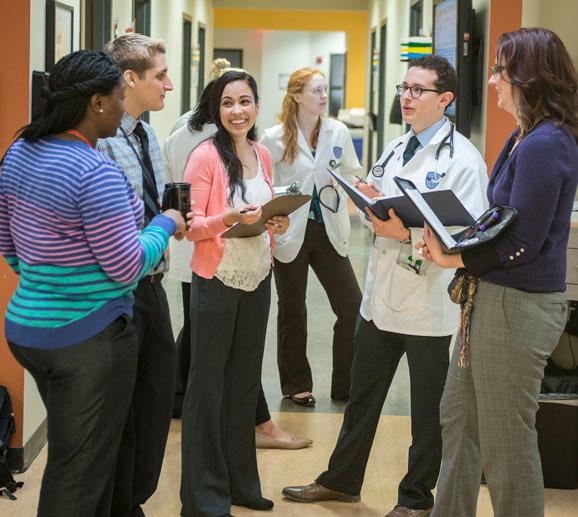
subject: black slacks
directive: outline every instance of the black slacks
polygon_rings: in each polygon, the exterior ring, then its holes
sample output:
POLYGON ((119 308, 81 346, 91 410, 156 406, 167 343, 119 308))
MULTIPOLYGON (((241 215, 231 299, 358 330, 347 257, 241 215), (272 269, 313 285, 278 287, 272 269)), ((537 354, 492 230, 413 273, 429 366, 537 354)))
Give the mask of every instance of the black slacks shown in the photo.
POLYGON ((134 318, 138 339, 138 356, 137 375, 131 405, 122 438, 118 456, 112 512, 113 517, 123 517, 144 515, 140 507, 155 491, 158 483, 171 419, 176 369, 176 352, 166 294, 160 282, 151 283, 151 278, 147 276, 140 281, 135 291, 134 318))
POLYGON ((254 425, 270 301, 270 274, 252 293, 228 287, 216 278, 205 279, 193 274, 191 288, 192 357, 182 416, 182 470, 181 487, 182 515, 188 517, 215 517, 230 514, 230 504, 251 503, 262 496, 256 458, 254 425))
POLYGON ((43 350, 24 347, 9 343, 13 355, 33 376, 47 411, 48 443, 48 458, 42 481, 38 510, 38 517, 108 517, 110 513, 116 458, 135 380, 137 356, 137 340, 134 326, 127 316, 121 316, 96 336, 77 344, 57 349, 43 350))
POLYGON ((441 463, 441 430, 439 414, 439 407, 449 364, 449 346, 452 336, 432 337, 399 334, 379 330, 372 322, 367 322, 360 315, 356 329, 355 352, 352 370, 351 398, 345 410, 344 419, 337 443, 330 460, 328 470, 319 476, 318 482, 325 487, 353 495, 360 493, 370 452, 385 399, 402 355, 406 352, 409 368, 411 391, 411 413, 412 441, 408 457, 408 471, 398 487, 398 504, 414 509, 425 509, 433 506, 433 496, 431 490, 435 487, 441 463))
POLYGON ((173 412, 173 416, 179 417, 182 411, 182 405, 186 388, 190 364, 191 348, 190 300, 190 283, 185 282, 181 282, 182 301, 183 311, 183 326, 176 340, 177 357, 178 355, 173 412))
POLYGON ((313 390, 313 383, 311 369, 306 355, 307 339, 307 320, 306 291, 309 266, 311 266, 327 294, 332 310, 337 318, 334 328, 333 345, 333 361, 331 397, 335 399, 347 399, 349 395, 351 366, 353 355, 353 339, 356 320, 362 296, 349 258, 340 256, 333 247, 327 236, 325 225, 308 220, 304 242, 296 258, 291 263, 285 263, 275 260, 274 272, 278 298, 277 356, 282 395, 290 395, 313 390))
MULTIPOLYGON (((173 410, 173 416, 180 416, 188 378, 191 356, 191 334, 190 311, 190 283, 185 282, 181 282, 182 297, 183 305, 183 326, 176 340, 176 345, 178 357, 177 366, 177 372, 173 410)), ((267 403, 262 386, 260 387, 255 418, 255 425, 259 425, 271 419, 267 403)))

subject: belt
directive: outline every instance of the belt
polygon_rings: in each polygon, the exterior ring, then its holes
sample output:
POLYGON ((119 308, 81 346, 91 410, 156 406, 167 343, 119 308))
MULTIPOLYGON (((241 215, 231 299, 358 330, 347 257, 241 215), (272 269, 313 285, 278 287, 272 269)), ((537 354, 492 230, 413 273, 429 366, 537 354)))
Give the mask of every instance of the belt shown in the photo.
POLYGON ((159 283, 161 282, 165 274, 161 273, 157 273, 157 274, 148 275, 143 278, 142 281, 146 283, 154 284, 159 283))

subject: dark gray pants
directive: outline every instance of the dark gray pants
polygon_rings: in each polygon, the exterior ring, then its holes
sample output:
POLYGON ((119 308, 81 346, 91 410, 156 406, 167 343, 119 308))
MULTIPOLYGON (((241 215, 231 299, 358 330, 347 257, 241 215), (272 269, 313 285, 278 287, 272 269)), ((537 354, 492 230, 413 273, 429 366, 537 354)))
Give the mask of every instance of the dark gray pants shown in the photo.
POLYGON ((173 398, 176 372, 176 352, 166 294, 160 282, 151 283, 149 276, 140 281, 135 292, 134 319, 138 340, 138 354, 137 375, 131 405, 124 430, 118 455, 112 511, 113 517, 143 516, 141 505, 145 503, 155 491, 159 480, 172 413, 173 398))
MULTIPOLYGON (((181 284, 184 316, 183 325, 176 342, 178 356, 177 373, 173 411, 173 418, 180 418, 182 411, 182 406, 187 384, 190 365, 191 347, 190 302, 190 283, 182 282, 181 284)), ((267 403, 262 386, 261 386, 256 410, 255 421, 256 426, 266 422, 271 419, 267 403)))
POLYGON ((412 444, 409 450, 408 471, 398 487, 398 503, 413 509, 430 508, 433 504, 432 490, 436 484, 441 460, 441 430, 439 420, 439 407, 448 367, 451 336, 433 337, 398 334, 379 330, 374 324, 359 317, 355 337, 355 351, 352 369, 351 397, 344 414, 344 420, 336 446, 330 460, 328 470, 319 476, 318 481, 323 486, 356 496, 360 493, 369 456, 383 405, 401 357, 406 352, 409 366, 411 393, 412 444))
POLYGON ((62 348, 47 350, 28 348, 9 343, 10 348, 15 357, 33 376, 47 410, 48 444, 48 458, 42 481, 38 511, 38 517, 108 517, 110 513, 115 463, 122 432, 128 411, 136 373, 137 343, 134 326, 127 316, 122 316, 97 335, 80 343, 62 348))
POLYGON ((255 414, 260 384, 262 363, 270 301, 270 274, 253 293, 227 287, 217 277, 210 280, 192 274, 191 294, 192 358, 182 417, 182 470, 181 487, 182 515, 188 517, 215 517, 230 514, 230 504, 251 502, 261 497, 260 481, 257 466, 255 444, 255 414))
POLYGON ((313 383, 311 369, 306 355, 307 341, 307 318, 306 295, 309 266, 313 269, 327 295, 332 309, 337 319, 334 326, 331 398, 343 400, 349 398, 350 374, 353 352, 353 339, 356 320, 362 297, 354 272, 348 257, 342 257, 336 252, 327 235, 325 225, 308 220, 304 242, 296 258, 291 263, 285 263, 275 260, 274 274, 278 297, 277 340, 278 345, 277 357, 282 394, 289 395, 313 390, 313 383))

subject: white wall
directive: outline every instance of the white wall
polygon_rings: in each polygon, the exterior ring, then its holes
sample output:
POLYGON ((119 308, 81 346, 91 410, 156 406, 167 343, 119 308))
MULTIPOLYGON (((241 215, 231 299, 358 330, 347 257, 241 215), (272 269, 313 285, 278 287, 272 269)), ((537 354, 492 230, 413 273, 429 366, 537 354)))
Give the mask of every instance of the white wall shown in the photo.
MULTIPOLYGON (((34 379, 25 369, 24 376, 23 411, 23 444, 25 445, 34 433, 42 423, 46 417, 46 412, 44 404, 41 399, 34 379)), ((29 63, 30 71, 37 70, 44 70, 45 66, 45 20, 46 0, 30 0, 30 7, 31 11, 30 22, 30 56, 29 63)))
MULTIPOLYGON (((247 70, 254 78, 260 90, 261 87, 261 67, 263 31, 259 30, 237 29, 215 29, 214 34, 214 48, 242 49, 243 53, 243 68, 247 70)), ((212 55, 209 60, 212 61, 212 55)))
MULTIPOLYGON (((380 35, 380 28, 383 22, 387 22, 385 75, 387 79, 385 97, 385 110, 386 114, 384 142, 388 142, 404 133, 404 126, 389 123, 389 114, 392 104, 396 98, 394 86, 401 82, 407 70, 407 63, 400 61, 400 40, 409 36, 409 3, 405 0, 370 0, 369 9, 368 52, 371 52, 371 32, 375 30, 377 39, 376 44, 377 51, 381 48, 380 35)), ((370 79, 369 75, 371 71, 369 65, 370 59, 368 54, 367 58, 366 79, 367 88, 366 95, 366 107, 370 106, 369 95, 370 79)), ((368 134, 366 128, 364 136, 364 146, 363 161, 366 168, 372 165, 368 161, 368 134)), ((377 89, 379 82, 377 71, 374 80, 376 89, 374 101, 375 110, 377 111, 378 101, 377 89)), ((431 9, 431 0, 424 0, 424 13, 431 9)), ((428 35, 431 28, 431 15, 424 18, 424 22, 429 23, 430 29, 426 28, 428 35)))
MULTIPOLYGON (((168 135, 174 124, 181 114, 180 110, 181 102, 182 59, 183 15, 187 15, 192 21, 193 30, 192 39, 192 45, 196 48, 198 41, 198 26, 200 22, 206 28, 205 51, 205 79, 208 73, 212 59, 213 39, 213 15, 212 0, 151 0, 151 37, 164 39, 167 47, 167 62, 169 70, 169 75, 174 84, 175 89, 167 95, 164 110, 150 114, 150 121, 156 132, 161 144, 168 135)), ((118 23, 117 36, 125 33, 127 28, 133 28, 132 15, 132 1, 124 0, 113 0, 112 9, 113 24, 118 23)), ((191 107, 196 104, 196 92, 195 73, 192 78, 193 89, 191 96, 191 107)))
POLYGON ((305 10, 309 9, 322 10, 366 10, 369 0, 292 0, 288 2, 281 0, 214 0, 214 7, 239 8, 254 9, 252 8, 286 9, 305 10))
POLYGON ((334 53, 344 53, 346 49, 345 33, 339 32, 278 31, 264 30, 241 30, 217 29, 215 33, 214 46, 218 48, 243 48, 244 67, 254 76, 258 84, 260 97, 260 113, 256 123, 259 132, 275 124, 285 92, 279 88, 279 74, 289 74, 299 68, 307 66, 317 66, 327 75, 329 71, 329 54, 334 53), (316 65, 318 56, 322 62, 316 65))
POLYGON ((262 55, 261 73, 261 110, 259 124, 261 131, 276 124, 276 116, 280 110, 283 97, 285 92, 278 87, 279 74, 289 74, 296 69, 311 65, 310 59, 309 36, 308 32, 292 31, 266 31, 263 36, 263 46, 265 50, 262 55))
POLYGON ((522 23, 523 27, 542 27, 550 29, 557 33, 564 43, 573 61, 575 68, 578 68, 578 38, 576 34, 576 29, 578 25, 578 0, 524 0, 523 4, 522 23))

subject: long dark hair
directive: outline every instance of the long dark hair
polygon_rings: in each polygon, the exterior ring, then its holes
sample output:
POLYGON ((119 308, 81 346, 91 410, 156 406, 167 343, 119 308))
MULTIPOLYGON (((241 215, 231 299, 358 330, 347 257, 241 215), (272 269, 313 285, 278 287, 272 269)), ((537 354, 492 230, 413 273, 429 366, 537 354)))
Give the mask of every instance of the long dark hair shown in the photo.
POLYGON ((27 140, 34 141, 46 135, 61 133, 78 125, 84 118, 92 96, 96 94, 109 95, 115 87, 121 84, 122 75, 119 67, 113 59, 101 52, 97 51, 79 50, 65 56, 55 64, 48 78, 47 85, 42 88, 41 95, 45 98, 46 102, 42 109, 33 115, 31 122, 19 131, 18 136, 27 140))
MULTIPOLYGON (((226 85, 232 82, 241 80, 246 82, 251 89, 254 97, 255 105, 259 101, 257 86, 253 77, 245 71, 237 70, 230 70, 217 79, 216 79, 210 95, 210 111, 213 121, 217 127, 217 133, 213 136, 213 141, 222 160, 228 175, 230 190, 229 199, 229 203, 232 204, 236 190, 240 189, 242 197, 245 200, 245 186, 243 180, 243 173, 242 164, 235 152, 233 140, 222 124, 220 117, 220 110, 221 98, 226 85)), ((256 140, 256 131, 254 126, 248 131, 247 138, 250 140, 256 140)))
POLYGON ((527 135, 541 120, 547 118, 560 126, 564 127, 578 139, 578 81, 576 72, 566 48, 558 36, 550 30, 541 28, 523 28, 516 31, 503 33, 497 42, 496 51, 498 64, 504 66, 510 83, 513 87, 512 92, 517 109, 521 136, 527 135))
POLYGON ((188 128, 191 132, 200 131, 205 124, 213 121, 210 109, 210 100, 211 92, 215 82, 215 80, 211 80, 205 87, 201 95, 198 103, 190 117, 187 124, 188 128))

